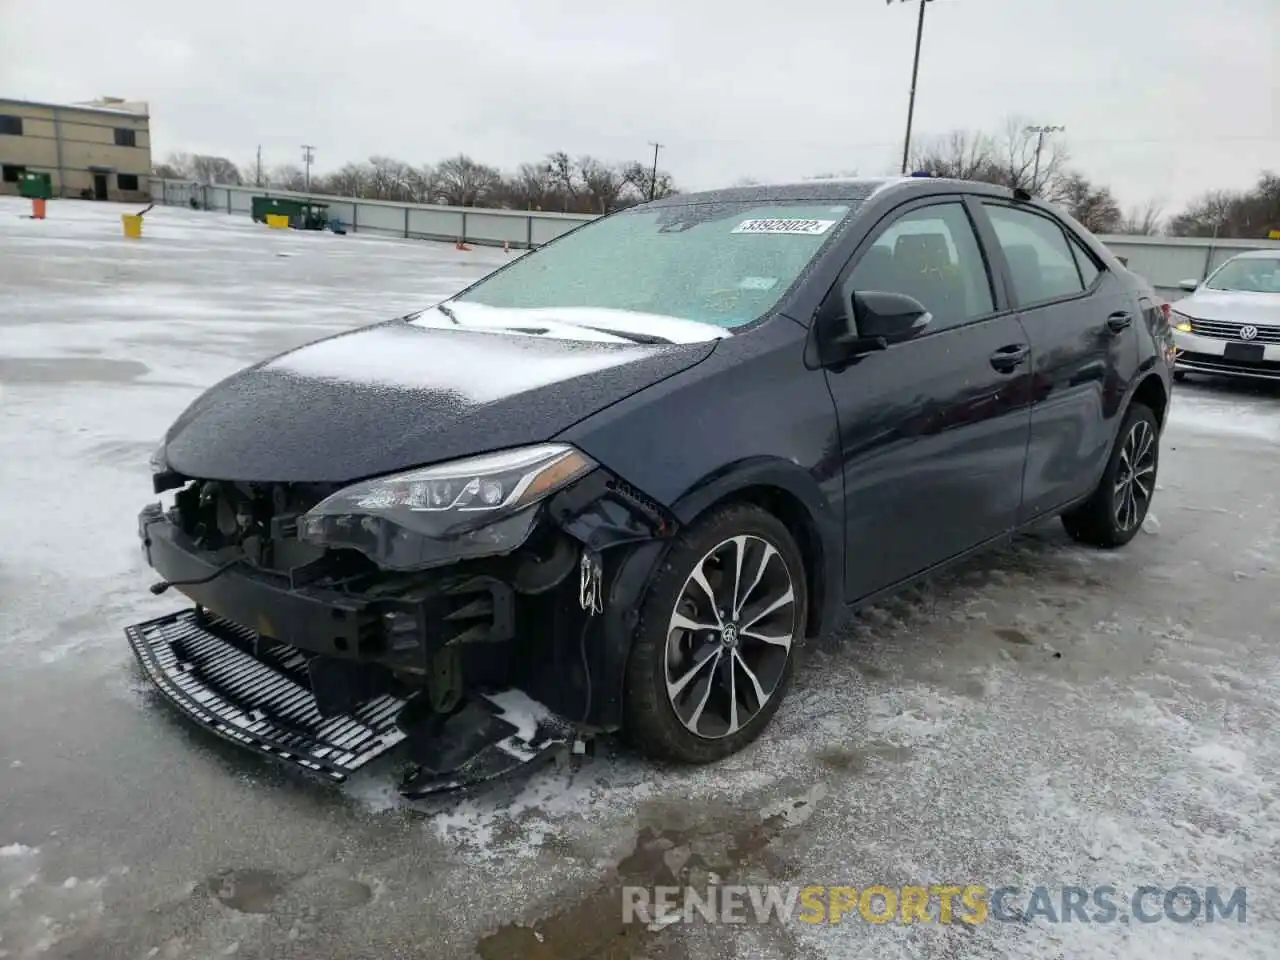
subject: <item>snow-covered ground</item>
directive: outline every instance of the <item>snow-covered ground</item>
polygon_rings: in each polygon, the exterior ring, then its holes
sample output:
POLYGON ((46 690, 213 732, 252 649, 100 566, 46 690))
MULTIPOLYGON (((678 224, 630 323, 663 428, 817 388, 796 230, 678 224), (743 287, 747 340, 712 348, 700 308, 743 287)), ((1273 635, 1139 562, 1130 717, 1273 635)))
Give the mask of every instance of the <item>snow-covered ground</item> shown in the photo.
POLYGON ((1165 439, 1154 521, 1127 550, 1104 554, 1070 545, 1054 526, 863 614, 810 654, 787 703, 761 742, 719 766, 691 771, 646 765, 608 742, 583 763, 434 805, 404 805, 377 771, 336 792, 297 779, 187 727, 155 700, 134 670, 120 627, 175 605, 150 596, 133 524, 149 493, 147 459, 162 430, 198 391, 242 366, 310 338, 425 307, 506 260, 500 250, 268 230, 243 218, 162 207, 148 213, 141 243, 123 239, 116 206, 60 200, 43 223, 22 218, 26 203, 0 200, 0 958, 63 957, 596 957, 1001 957, 1274 958, 1280 941, 1280 743, 1274 732, 1280 719, 1280 391, 1180 385, 1165 439), (713 872, 725 883, 1115 886, 1123 896, 1140 886, 1248 887, 1246 923, 887 925, 685 927, 620 932, 621 884, 670 884, 673 870, 713 872))

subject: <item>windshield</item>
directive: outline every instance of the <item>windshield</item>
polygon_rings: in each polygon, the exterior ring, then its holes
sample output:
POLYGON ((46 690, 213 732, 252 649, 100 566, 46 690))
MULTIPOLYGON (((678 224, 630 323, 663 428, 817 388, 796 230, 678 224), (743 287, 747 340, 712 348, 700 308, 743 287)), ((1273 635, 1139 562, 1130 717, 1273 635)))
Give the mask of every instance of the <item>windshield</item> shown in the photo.
POLYGON ((772 308, 834 234, 855 203, 750 201, 727 203, 702 203, 623 212, 585 226, 485 280, 456 299, 458 303, 531 310, 565 309, 565 322, 572 322, 572 308, 615 310, 670 317, 732 329, 757 319, 772 308))
POLYGON ((1205 285, 1211 289, 1240 292, 1271 293, 1280 293, 1280 257, 1239 257, 1226 263, 1206 281, 1205 285))

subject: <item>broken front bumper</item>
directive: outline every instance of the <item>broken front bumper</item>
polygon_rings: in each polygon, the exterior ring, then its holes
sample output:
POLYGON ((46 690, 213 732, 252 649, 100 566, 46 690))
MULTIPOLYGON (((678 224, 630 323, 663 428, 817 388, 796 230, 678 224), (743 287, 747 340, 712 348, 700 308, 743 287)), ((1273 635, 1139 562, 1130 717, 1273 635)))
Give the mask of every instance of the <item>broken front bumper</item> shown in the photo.
POLYGON ((386 692, 371 697, 345 714, 324 716, 312 691, 313 654, 262 638, 249 629, 197 610, 184 611, 125 628, 128 641, 149 679, 174 706, 202 727, 251 750, 338 783, 398 747, 407 768, 399 787, 405 796, 418 797, 491 779, 550 755, 570 741, 572 727, 515 690, 480 696, 447 718, 414 710, 415 693, 401 696, 386 692))
POLYGON ((194 602, 233 623, 246 625, 257 633, 293 647, 334 658, 380 664, 394 670, 424 675, 429 668, 432 654, 445 646, 504 641, 513 635, 513 592, 507 584, 491 577, 441 575, 411 598, 393 596, 360 596, 317 587, 293 586, 286 576, 268 574, 243 564, 226 568, 212 555, 198 551, 156 504, 146 507, 139 516, 139 533, 148 564, 194 602))

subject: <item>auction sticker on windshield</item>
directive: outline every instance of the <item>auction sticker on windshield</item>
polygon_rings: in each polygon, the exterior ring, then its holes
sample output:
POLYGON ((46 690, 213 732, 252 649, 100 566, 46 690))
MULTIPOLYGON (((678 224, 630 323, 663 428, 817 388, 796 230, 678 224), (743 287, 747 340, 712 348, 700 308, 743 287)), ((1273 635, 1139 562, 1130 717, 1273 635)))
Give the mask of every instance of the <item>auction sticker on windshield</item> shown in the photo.
POLYGON ((779 219, 750 219, 742 221, 730 232, 735 233, 821 235, 838 221, 823 219, 777 218, 779 219))

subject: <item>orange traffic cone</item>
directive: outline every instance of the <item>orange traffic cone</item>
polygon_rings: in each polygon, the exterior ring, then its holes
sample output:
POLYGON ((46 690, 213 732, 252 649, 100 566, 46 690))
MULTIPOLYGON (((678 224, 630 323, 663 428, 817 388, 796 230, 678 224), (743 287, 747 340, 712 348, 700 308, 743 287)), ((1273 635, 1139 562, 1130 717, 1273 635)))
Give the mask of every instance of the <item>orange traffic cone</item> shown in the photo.
POLYGON ((503 246, 503 252, 509 254, 510 252, 510 246, 509 241, 504 241, 503 246))
POLYGON ((469 251, 471 248, 465 243, 463 238, 459 237, 456 242, 455 249, 462 251, 469 251))
POLYGON ((41 198, 32 198, 32 218, 42 220, 46 218, 46 200, 41 198))

